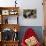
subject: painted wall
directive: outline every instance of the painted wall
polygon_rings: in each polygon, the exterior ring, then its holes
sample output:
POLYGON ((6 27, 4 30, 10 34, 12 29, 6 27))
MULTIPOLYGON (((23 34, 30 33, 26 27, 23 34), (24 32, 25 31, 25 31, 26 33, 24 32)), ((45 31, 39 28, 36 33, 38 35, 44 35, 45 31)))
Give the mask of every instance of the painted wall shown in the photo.
POLYGON ((19 19, 20 21, 18 22, 22 24, 19 25, 26 26, 24 25, 29 26, 42 26, 43 24, 43 11, 42 0, 27 0, 29 1, 26 0, 23 2, 22 9, 36 9, 37 11, 37 18, 35 19, 24 19, 22 15, 23 15, 23 10, 21 10, 20 14, 21 12, 21 15, 19 19))
MULTIPOLYGON (((20 12, 19 16, 20 14, 19 19, 19 24, 22 26, 43 26, 43 9, 42 2, 44 1, 40 0, 27 0, 29 1, 25 0, 20 0, 22 1, 18 0, 17 1, 18 4, 16 5, 20 7, 20 9, 19 14, 20 12), (25 19, 23 16, 23 9, 36 9, 37 11, 37 17, 38 18, 34 19, 29 18, 31 19, 25 19)), ((4 7, 5 6, 6 7, 15 6, 15 5, 14 1, 16 0, 8 0, 10 1, 6 0, 0 0, 0 6, 4 7)), ((12 17, 11 16, 11 18, 12 18, 12 17)))

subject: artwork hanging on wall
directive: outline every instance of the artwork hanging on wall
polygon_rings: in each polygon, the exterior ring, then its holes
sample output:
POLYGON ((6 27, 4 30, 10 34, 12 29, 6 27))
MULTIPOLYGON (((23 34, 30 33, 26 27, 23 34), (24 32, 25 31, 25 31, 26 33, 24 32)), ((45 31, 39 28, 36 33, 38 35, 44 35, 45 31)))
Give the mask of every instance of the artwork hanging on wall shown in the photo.
POLYGON ((2 10, 2 15, 9 15, 9 10, 2 10))
POLYGON ((36 18, 36 13, 37 15, 36 10, 37 9, 23 9, 23 17, 26 18, 36 18))

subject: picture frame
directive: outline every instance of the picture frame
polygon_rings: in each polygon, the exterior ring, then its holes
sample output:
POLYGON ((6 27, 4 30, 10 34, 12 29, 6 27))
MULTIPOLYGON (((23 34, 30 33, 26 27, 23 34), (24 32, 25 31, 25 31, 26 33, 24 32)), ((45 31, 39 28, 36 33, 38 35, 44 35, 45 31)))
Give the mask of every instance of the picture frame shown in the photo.
POLYGON ((9 15, 9 10, 2 10, 2 15, 9 15))
POLYGON ((23 9, 23 17, 26 18, 36 18, 37 16, 37 14, 36 9, 23 9))
POLYGON ((9 13, 11 15, 17 15, 19 13, 15 10, 10 10, 9 13))

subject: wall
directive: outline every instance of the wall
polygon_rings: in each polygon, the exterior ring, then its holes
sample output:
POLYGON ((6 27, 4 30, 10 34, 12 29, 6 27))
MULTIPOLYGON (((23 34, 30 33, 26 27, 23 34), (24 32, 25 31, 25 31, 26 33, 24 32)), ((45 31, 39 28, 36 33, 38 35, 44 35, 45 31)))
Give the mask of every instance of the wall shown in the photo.
POLYGON ((22 14, 23 10, 21 10, 21 15, 19 20, 21 21, 18 23, 22 23, 19 25, 26 26, 24 25, 29 26, 42 26, 43 24, 43 12, 42 8, 43 8, 42 4, 42 0, 34 0, 36 1, 32 0, 30 0, 26 1, 26 0, 22 3, 25 3, 22 5, 22 9, 36 9, 37 11, 37 18, 35 19, 24 19, 22 15, 23 13, 22 14))
MULTIPOLYGON (((19 20, 19 24, 22 26, 43 26, 43 9, 42 2, 44 1, 40 0, 27 0, 29 1, 25 0, 20 0, 22 1, 18 0, 17 1, 18 4, 16 5, 20 7, 20 11, 19 14, 20 12, 19 20), (23 16, 23 9, 36 9, 37 11, 37 18, 35 19, 30 19, 32 18, 28 19, 25 19, 23 16)), ((8 0, 10 1, 6 0, 0 0, 0 6, 4 7, 5 5, 5 7, 14 6, 15 5, 14 1, 16 0, 8 0)))

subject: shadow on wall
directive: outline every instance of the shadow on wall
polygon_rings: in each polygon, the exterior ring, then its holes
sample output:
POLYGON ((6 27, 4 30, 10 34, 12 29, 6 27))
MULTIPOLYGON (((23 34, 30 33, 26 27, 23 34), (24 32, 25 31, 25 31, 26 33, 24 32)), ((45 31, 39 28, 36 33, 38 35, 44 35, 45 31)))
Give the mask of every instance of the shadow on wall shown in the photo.
POLYGON ((41 26, 21 26, 20 28, 19 37, 20 43, 22 39, 24 35, 24 34, 28 28, 32 28, 36 33, 40 42, 43 43, 43 31, 41 26))

